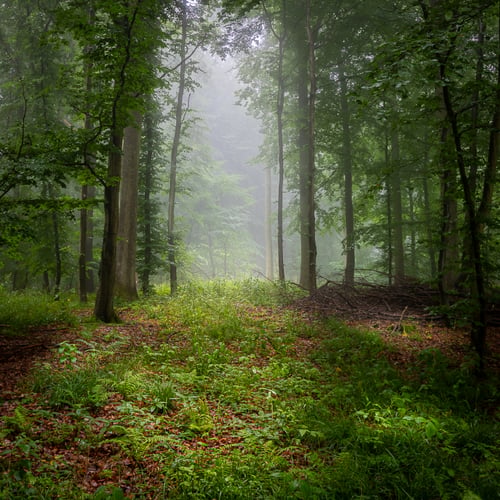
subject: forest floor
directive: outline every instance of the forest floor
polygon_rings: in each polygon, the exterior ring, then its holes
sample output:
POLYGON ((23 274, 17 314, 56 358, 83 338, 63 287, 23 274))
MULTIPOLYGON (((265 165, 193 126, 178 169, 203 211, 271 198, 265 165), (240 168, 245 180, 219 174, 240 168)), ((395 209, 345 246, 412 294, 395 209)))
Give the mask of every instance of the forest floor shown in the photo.
MULTIPOLYGON (((330 283, 321 287, 312 295, 295 301, 290 307, 311 318, 337 317, 350 326, 377 331, 385 342, 393 348, 386 353, 394 364, 412 363, 420 351, 431 348, 439 349, 454 365, 459 365, 471 351, 469 328, 462 325, 449 326, 443 317, 431 311, 438 310, 438 296, 436 291, 416 283, 392 287, 366 284, 353 288, 330 283)), ((50 359, 55 348, 63 341, 72 342, 80 336, 78 331, 68 327, 55 325, 50 327, 33 328, 24 336, 0 335, 0 393, 15 392, 18 381, 28 374, 33 363, 50 359)), ((488 327, 488 347, 486 357, 486 365, 490 371, 500 374, 500 317, 491 314, 493 326, 488 327)), ((133 318, 126 318, 126 312, 124 318, 131 338, 141 336, 144 325, 140 319, 133 328, 133 318)), ((155 330, 155 323, 149 323, 148 329, 155 330)), ((500 306, 493 309, 500 313, 500 306)), ((88 311, 80 314, 89 316, 88 311)), ((273 314, 271 309, 268 314, 273 314)))
MULTIPOLYGON (((92 415, 93 429, 81 430, 84 425, 78 419, 77 412, 59 413, 60 422, 52 421, 55 416, 43 417, 44 398, 43 389, 34 399, 26 382, 33 370, 45 365, 56 374, 66 367, 85 365, 84 356, 94 353, 97 359, 111 360, 140 350, 152 363, 146 376, 152 376, 155 366, 154 361, 169 344, 173 350, 168 356, 190 351, 192 356, 179 361, 178 385, 185 387, 203 384, 203 391, 207 390, 203 377, 236 356, 248 365, 249 374, 261 369, 269 370, 273 357, 280 349, 275 342, 290 327, 282 318, 288 309, 307 323, 323 318, 335 317, 350 327, 376 333, 388 347, 380 352, 391 365, 406 376, 410 367, 421 363, 420 353, 439 351, 453 369, 462 366, 472 359, 468 329, 460 325, 448 326, 438 313, 436 293, 418 284, 399 287, 362 286, 355 289, 329 283, 310 296, 298 299, 286 306, 240 306, 255 325, 270 325, 274 333, 257 333, 260 344, 254 342, 254 354, 246 355, 234 333, 221 324, 219 333, 211 332, 217 347, 207 354, 196 344, 190 345, 190 330, 177 320, 167 326, 148 311, 137 308, 124 308, 119 311, 123 322, 117 325, 95 325, 91 336, 82 336, 82 326, 53 325, 31 329, 22 335, 3 335, 0 326, 0 419, 6 423, 9 439, 3 452, 0 444, 0 466, 3 456, 16 457, 16 447, 22 449, 24 437, 12 439, 12 432, 30 436, 30 442, 46 442, 44 451, 37 450, 36 475, 41 463, 48 467, 69 467, 77 471, 79 486, 89 494, 112 484, 119 484, 124 495, 112 498, 142 498, 138 484, 146 481, 151 489, 163 487, 158 472, 159 463, 154 456, 140 465, 132 436, 125 442, 122 425, 127 408, 137 417, 146 407, 142 396, 135 400, 133 410, 119 381, 114 387, 121 387, 121 395, 116 393, 92 415), (101 442, 84 454, 79 449, 84 441, 79 435, 95 432, 101 437, 101 442), (50 428, 57 435, 57 426, 72 429, 67 438, 74 444, 63 443, 45 437, 50 428), (195 371, 201 376, 190 381, 188 369, 196 354, 195 371), (39 422, 40 429, 28 430, 23 418, 29 423, 39 422), (119 433, 107 422, 119 422, 119 433), (23 408, 22 414, 15 413, 20 404, 23 408)), ((171 423, 162 422, 163 426, 167 425, 171 436, 183 437, 181 455, 188 457, 190 452, 202 454, 211 446, 218 460, 242 446, 245 439, 257 441, 264 431, 258 420, 265 418, 259 409, 259 418, 232 410, 234 404, 228 406, 223 422, 211 395, 204 403, 209 410, 196 408, 197 412, 207 412, 218 431, 208 427, 204 432, 195 427, 206 425, 197 421, 189 435, 180 419, 185 418, 195 403, 189 397, 182 403, 171 423), (246 421, 249 427, 246 431, 239 429, 246 421)), ((293 344, 287 347, 287 364, 292 357, 300 364, 321 350, 325 337, 305 332, 293 338, 293 344)), ((321 440, 321 432, 299 428, 295 444, 282 452, 279 458, 304 468, 313 459, 310 450, 301 455, 302 442, 321 440)), ((500 329, 493 317, 493 325, 488 331, 487 371, 495 378, 500 374, 500 329)), ((148 424, 144 431, 159 439, 159 421, 147 420, 148 424)), ((256 405, 267 405, 277 394, 270 388, 267 396, 256 395, 256 405)), ((268 453, 267 444, 276 439, 274 433, 262 446, 260 453, 268 453)), ((90 320, 91 310, 81 310, 82 323, 90 320)), ((269 418, 269 430, 277 423, 272 410, 269 418)), ((196 474, 193 463, 189 462, 185 474, 196 474)), ((278 363, 271 375, 266 375, 269 385, 276 374, 278 363)), ((340 365, 335 369, 340 376, 348 371, 340 365)), ((485 410, 494 416, 499 410, 495 406, 485 410)), ((28 466, 21 466, 24 472, 18 476, 23 480, 28 466)), ((428 428, 432 430, 433 420, 429 417, 428 428)), ((238 329, 238 323, 231 322, 231 328, 238 329)), ((190 327, 197 335, 195 322, 190 327)), ((363 415, 373 415, 369 408, 363 415)), ((255 330, 253 325, 245 335, 255 330)), ((373 428, 378 419, 368 425, 373 428)), ((172 449, 180 445, 173 441, 172 449)), ((150 495, 143 498, 161 498, 150 495)), ((240 396, 232 395, 236 402, 240 396)))
MULTIPOLYGON (((410 363, 420 351, 431 348, 438 349, 456 366, 463 362, 465 357, 471 353, 470 327, 460 323, 458 310, 454 320, 447 319, 442 313, 442 309, 439 305, 439 294, 435 289, 415 282, 410 282, 400 285, 385 286, 366 283, 351 288, 340 284, 329 283, 321 287, 311 296, 298 300, 294 306, 317 317, 337 317, 350 326, 377 331, 385 342, 393 348, 389 354, 395 362, 410 363)), ((487 348, 485 363, 492 372, 500 373, 500 304, 493 304, 489 306, 487 348)))

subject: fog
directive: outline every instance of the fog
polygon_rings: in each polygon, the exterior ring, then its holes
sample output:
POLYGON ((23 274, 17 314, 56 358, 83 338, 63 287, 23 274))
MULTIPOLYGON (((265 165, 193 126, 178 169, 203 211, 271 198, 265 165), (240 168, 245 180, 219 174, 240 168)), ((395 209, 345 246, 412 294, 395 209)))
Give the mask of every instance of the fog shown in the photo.
MULTIPOLYGON (((235 220, 234 227, 225 226, 224 243, 227 247, 224 257, 225 265, 210 270, 202 264, 209 265, 208 248, 199 241, 199 234, 194 234, 189 225, 195 224, 194 217, 187 214, 186 205, 188 200, 180 194, 179 199, 179 210, 187 230, 187 245, 201 253, 193 267, 206 276, 234 274, 261 274, 264 268, 264 167, 257 159, 262 141, 262 124, 248 113, 244 107, 238 104, 237 92, 240 87, 234 60, 229 58, 225 60, 204 53, 200 62, 201 71, 198 76, 199 86, 189 98, 190 106, 198 120, 186 140, 194 150, 191 156, 192 165, 193 197, 199 200, 206 195, 207 184, 199 182, 199 161, 208 162, 206 173, 218 188, 212 194, 215 202, 227 218, 235 220)), ((205 228, 214 234, 211 244, 217 247, 215 240, 221 236, 222 228, 205 228)))

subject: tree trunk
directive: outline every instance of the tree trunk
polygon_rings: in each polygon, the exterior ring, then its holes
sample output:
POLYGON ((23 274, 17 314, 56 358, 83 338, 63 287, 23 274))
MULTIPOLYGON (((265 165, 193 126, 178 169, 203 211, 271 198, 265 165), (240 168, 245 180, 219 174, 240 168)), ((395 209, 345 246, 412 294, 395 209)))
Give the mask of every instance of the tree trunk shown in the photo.
POLYGON ((416 228, 415 205, 415 194, 413 186, 409 186, 407 191, 408 193, 408 200, 409 222, 410 244, 410 262, 411 272, 410 276, 416 277, 418 272, 417 269, 416 241, 416 228))
POLYGON ((99 271, 100 284, 97 293, 94 311, 96 319, 109 323, 118 321, 118 317, 114 310, 114 296, 116 276, 116 252, 119 218, 119 195, 121 168, 123 132, 119 130, 112 130, 108 163, 108 179, 104 189, 104 215, 105 221, 104 226, 101 259, 99 271))
POLYGON ((273 254, 272 233, 272 181, 271 170, 269 167, 265 169, 265 219, 264 223, 265 231, 265 277, 273 281, 274 277, 273 254))
MULTIPOLYGON (((391 184, 389 178, 389 174, 387 174, 385 180, 386 193, 385 200, 387 224, 387 262, 388 284, 392 286, 393 280, 393 225, 392 204, 391 200, 392 194, 391 184)), ((384 149, 385 167, 388 172, 391 168, 390 163, 389 138, 389 135, 387 123, 386 122, 384 129, 384 149)))
POLYGON ((53 231, 54 241, 55 272, 54 281, 54 296, 58 299, 60 291, 62 276, 62 264, 61 249, 60 240, 59 219, 57 214, 54 210, 51 215, 53 231))
POLYGON ((284 240, 283 236, 284 232, 283 212, 284 208, 284 159, 283 118, 285 94, 285 82, 283 69, 286 32, 285 0, 283 0, 281 6, 282 27, 283 31, 278 37, 278 81, 277 104, 277 122, 278 144, 278 195, 277 218, 278 275, 280 281, 285 281, 284 250, 284 240))
POLYGON ((391 172, 390 176, 391 190, 391 197, 393 230, 392 231, 393 241, 392 245, 393 249, 394 263, 394 279, 396 284, 400 284, 404 281, 405 271, 404 243, 403 240, 403 216, 401 186, 399 136, 396 122, 393 123, 391 134, 391 172))
POLYGON ((180 144, 182 124, 183 120, 183 106, 185 86, 186 71, 187 35, 187 13, 185 4, 181 1, 182 17, 182 27, 180 52, 179 83, 175 115, 175 125, 171 153, 168 207, 168 255, 170 274, 170 282, 171 294, 174 295, 177 290, 177 273, 176 250, 177 243, 175 233, 175 208, 176 186, 178 159, 178 152, 180 144))
MULTIPOLYGON (((478 166, 480 163, 478 142, 479 138, 479 128, 480 102, 481 96, 479 91, 483 79, 484 57, 484 37, 485 25, 482 19, 479 19, 478 26, 477 45, 476 49, 477 53, 477 58, 475 80, 475 86, 472 93, 471 124, 470 157, 471 156, 469 173, 468 177, 472 196, 475 200, 477 192, 478 175, 478 166)), ((472 275, 473 263, 473 252, 468 234, 464 234, 463 245, 462 270, 460 280, 470 284, 472 275)), ((465 215, 466 219, 465 224, 468 225, 467 217, 467 211, 465 215)))
POLYGON ((133 116, 134 123, 124 128, 123 146, 122 169, 120 188, 120 197, 119 226, 117 244, 117 267, 115 291, 115 295, 130 301, 138 299, 136 276, 137 219, 138 209, 138 182, 139 160, 142 114, 134 111, 133 116))
POLYGON ((344 283, 347 285, 354 285, 355 265, 355 244, 354 221, 354 211, 352 194, 353 190, 352 179, 352 153, 351 140, 350 117, 350 112, 347 94, 347 82, 344 69, 343 64, 339 64, 340 93, 340 97, 342 121, 342 164, 344 176, 344 209, 345 231, 344 249, 345 255, 344 283))
POLYGON ((306 45, 299 37, 299 60, 298 99, 300 112, 299 135, 300 165, 299 170, 300 222, 301 252, 300 285, 312 293, 316 288, 316 256, 317 252, 315 237, 315 147, 315 111, 316 89, 315 58, 315 31, 311 25, 311 0, 306 0, 306 45))
MULTIPOLYGON (((85 207, 80 210, 80 252, 78 264, 79 270, 79 296, 81 302, 86 303, 88 299, 88 294, 94 291, 94 282, 93 271, 89 269, 89 265, 93 258, 92 221, 93 211, 85 207)), ((86 73, 86 92, 90 95, 92 91, 92 63, 88 62, 85 69, 86 73)), ((95 196, 95 189, 87 185, 82 186, 81 198, 84 202, 95 196)), ((83 159, 87 168, 92 169, 95 163, 95 157, 89 152, 85 150, 83 159)), ((85 122, 84 126, 87 131, 92 129, 92 119, 88 110, 85 114, 85 122)), ((95 13, 92 7, 89 7, 88 14, 88 20, 89 26, 93 26, 95 22, 95 13)))
POLYGON ((140 278, 143 294, 148 295, 151 291, 151 286, 150 282, 153 257, 153 233, 153 211, 152 202, 153 180, 153 157, 154 143, 153 136, 154 132, 151 112, 146 112, 144 123, 145 129, 146 157, 144 168, 144 187, 143 212, 144 224, 143 235, 144 239, 143 243, 144 249, 144 263, 140 278))
MULTIPOLYGON (((427 175, 424 175, 422 181, 422 185, 424 204, 425 225, 426 229, 428 242, 427 244, 429 263, 429 267, 432 279, 436 277, 437 273, 434 241, 432 217, 431 213, 429 191, 428 179, 427 175)), ((428 148, 425 149, 425 160, 424 164, 428 166, 428 148)))

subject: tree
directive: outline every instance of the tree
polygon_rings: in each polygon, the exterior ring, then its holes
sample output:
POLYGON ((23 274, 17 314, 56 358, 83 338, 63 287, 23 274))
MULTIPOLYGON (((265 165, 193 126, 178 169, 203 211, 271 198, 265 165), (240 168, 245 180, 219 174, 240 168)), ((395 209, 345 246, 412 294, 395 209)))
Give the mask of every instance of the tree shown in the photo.
POLYGON ((297 67, 297 89, 298 103, 297 144, 299 152, 299 214, 301 247, 300 284, 312 293, 316 288, 316 258, 317 254, 316 243, 315 200, 315 111, 317 87, 316 82, 316 62, 315 49, 316 39, 319 28, 319 23, 313 20, 311 1, 306 0, 303 11, 299 7, 299 21, 294 40, 295 44, 297 67))
POLYGON ((163 145, 164 138, 160 129, 163 118, 159 110, 158 95, 148 97, 145 111, 139 177, 139 206, 138 229, 138 259, 137 268, 143 294, 148 295, 152 290, 152 279, 155 274, 164 269, 164 249, 167 245, 160 215, 161 211, 161 206, 159 198, 159 193, 162 188, 161 172, 166 162, 163 145))
POLYGON ((136 251, 137 229, 138 201, 139 165, 141 130, 142 114, 136 110, 133 114, 133 122, 124 129, 123 142, 122 170, 120 188, 120 198, 119 219, 117 243, 117 266, 116 295, 130 301, 138 298, 136 274, 136 251))
POLYGON ((99 275, 100 283, 96 298, 94 313, 97 318, 106 322, 116 321, 117 317, 113 305, 116 276, 116 255, 119 215, 119 192, 122 169, 122 152, 124 131, 128 125, 133 124, 133 112, 138 109, 140 102, 138 97, 150 93, 154 84, 153 73, 148 57, 158 44, 157 31, 151 28, 156 25, 155 16, 160 13, 161 2, 153 0, 139 0, 132 2, 110 2, 106 0, 99 0, 94 3, 95 24, 84 23, 83 31, 80 16, 86 16, 86 9, 81 10, 79 5, 63 6, 60 15, 82 47, 86 47, 81 56, 83 62, 91 62, 94 85, 98 90, 94 94, 96 101, 92 111, 100 121, 96 126, 99 131, 104 130, 108 132, 107 161, 106 173, 100 178, 104 188, 104 230, 99 275))
POLYGON ((179 79, 175 111, 174 132, 171 151, 170 162, 169 194, 168 205, 168 258, 170 273, 170 283, 171 293, 175 294, 177 290, 177 279, 176 248, 177 244, 175 234, 175 198, 177 186, 177 170, 182 127, 185 113, 184 110, 184 94, 186 85, 187 45, 188 15, 185 3, 181 2, 180 6, 181 26, 181 36, 179 54, 180 59, 179 68, 179 79))
MULTIPOLYGON (((425 27, 430 34, 430 40, 440 85, 444 116, 453 146, 453 162, 458 175, 463 196, 467 225, 465 229, 469 240, 472 264, 470 286, 469 290, 471 297, 471 340, 479 358, 479 370, 483 371, 486 340, 487 321, 486 314, 487 310, 485 265, 482 239, 491 209, 498 157, 498 150, 500 115, 500 58, 497 44, 495 66, 496 79, 489 84, 496 90, 489 92, 492 114, 489 130, 488 152, 483 174, 483 190, 478 204, 475 198, 474 193, 477 181, 477 165, 470 166, 470 159, 464 141, 464 125, 462 115, 457 109, 457 103, 462 98, 460 81, 456 79, 456 70, 462 63, 459 49, 469 52, 460 35, 471 19, 477 21, 472 25, 476 27, 478 18, 482 20, 490 5, 486 3, 476 4, 450 10, 438 3, 428 3, 420 1, 425 27)), ((472 161, 477 161, 477 127, 472 137, 472 161)), ((497 36, 500 35, 500 18, 497 11, 497 36)), ((482 51, 475 53, 479 60, 483 57, 482 51)), ((478 75, 477 69, 475 75, 477 81, 478 75)), ((478 105, 475 101, 473 108, 478 105)), ((477 40, 482 40, 480 35, 477 40)))

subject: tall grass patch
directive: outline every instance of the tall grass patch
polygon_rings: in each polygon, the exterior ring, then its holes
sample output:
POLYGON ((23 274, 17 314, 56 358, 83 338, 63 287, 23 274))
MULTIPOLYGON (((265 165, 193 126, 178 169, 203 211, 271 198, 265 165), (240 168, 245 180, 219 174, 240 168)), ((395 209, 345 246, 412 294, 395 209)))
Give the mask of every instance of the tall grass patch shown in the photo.
POLYGON ((8 293, 0 287, 0 323, 4 331, 12 333, 21 333, 31 328, 63 323, 66 324, 73 324, 77 321, 71 309, 72 303, 67 299, 63 298, 56 300, 50 295, 34 291, 12 292, 8 293))

